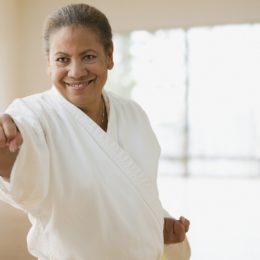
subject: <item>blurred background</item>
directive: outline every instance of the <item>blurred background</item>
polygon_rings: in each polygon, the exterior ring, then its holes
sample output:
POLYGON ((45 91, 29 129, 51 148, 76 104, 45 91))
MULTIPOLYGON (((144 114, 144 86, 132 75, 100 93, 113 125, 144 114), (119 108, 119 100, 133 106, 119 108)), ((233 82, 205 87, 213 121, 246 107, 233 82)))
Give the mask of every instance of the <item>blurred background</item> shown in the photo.
MULTIPOLYGON (((183 215, 190 219, 191 227, 188 235, 192 250, 191 260, 260 260, 260 249, 258 245, 260 241, 260 210, 258 198, 260 198, 260 32, 260 0, 220 0, 216 1, 204 0, 180 0, 142 1, 96 0, 85 2, 97 7, 109 17, 114 33, 115 55, 115 67, 110 73, 106 88, 126 97, 136 100, 146 110, 162 148, 158 182, 161 199, 164 206, 175 217, 183 215)), ((46 73, 46 61, 42 47, 42 26, 45 18, 53 9, 68 3, 79 2, 56 0, 49 1, 31 0, 0 0, 0 91, 0 106, 1 112, 15 98, 46 90, 51 86, 46 73)), ((5 235, 0 231, 0 242, 5 235)))

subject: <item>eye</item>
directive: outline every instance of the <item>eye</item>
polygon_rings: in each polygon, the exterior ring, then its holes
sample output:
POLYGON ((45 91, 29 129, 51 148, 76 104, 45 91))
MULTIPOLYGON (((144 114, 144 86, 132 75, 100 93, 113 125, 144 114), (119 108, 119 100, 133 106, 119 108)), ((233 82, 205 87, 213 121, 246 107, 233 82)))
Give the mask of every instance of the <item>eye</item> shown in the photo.
POLYGON ((65 64, 69 63, 70 59, 69 61, 69 58, 65 57, 59 57, 56 59, 56 63, 57 62, 61 64, 65 64))
POLYGON ((96 55, 92 54, 88 54, 84 56, 83 59, 86 63, 94 63, 96 61, 97 57, 96 55))

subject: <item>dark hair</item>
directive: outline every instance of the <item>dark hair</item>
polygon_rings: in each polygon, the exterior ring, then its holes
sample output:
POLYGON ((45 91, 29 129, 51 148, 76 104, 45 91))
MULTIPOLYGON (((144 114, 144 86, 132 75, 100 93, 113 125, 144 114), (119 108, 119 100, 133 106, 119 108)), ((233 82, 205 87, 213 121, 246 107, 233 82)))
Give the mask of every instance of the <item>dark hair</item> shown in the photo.
POLYGON ((85 26, 93 30, 97 33, 102 44, 106 52, 113 47, 112 38, 112 32, 111 27, 107 18, 103 13, 94 7, 90 6, 86 4, 71 4, 60 8, 56 10, 48 16, 45 22, 44 30, 43 32, 44 48, 47 55, 49 54, 50 36, 55 32, 63 27, 75 25, 85 26))

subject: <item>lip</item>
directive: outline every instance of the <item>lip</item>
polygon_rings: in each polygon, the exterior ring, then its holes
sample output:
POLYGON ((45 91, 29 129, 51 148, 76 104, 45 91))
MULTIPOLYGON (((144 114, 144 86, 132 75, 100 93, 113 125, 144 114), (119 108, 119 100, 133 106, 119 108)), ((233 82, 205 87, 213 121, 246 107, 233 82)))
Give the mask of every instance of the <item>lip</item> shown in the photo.
POLYGON ((75 90, 79 90, 89 87, 91 84, 92 83, 94 82, 94 79, 90 79, 90 80, 81 81, 69 82, 66 81, 64 82, 66 86, 70 88, 75 90))

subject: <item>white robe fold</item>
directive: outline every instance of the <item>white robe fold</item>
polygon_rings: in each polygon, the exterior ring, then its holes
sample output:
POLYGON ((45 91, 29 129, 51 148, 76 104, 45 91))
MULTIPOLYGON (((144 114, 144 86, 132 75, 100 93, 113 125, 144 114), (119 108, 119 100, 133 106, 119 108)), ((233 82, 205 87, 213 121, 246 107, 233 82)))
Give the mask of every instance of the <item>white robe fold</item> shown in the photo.
POLYGON ((107 132, 105 132, 80 110, 61 96, 54 87, 43 93, 16 100, 11 104, 6 112, 12 116, 21 132, 24 142, 20 150, 11 174, 10 183, 0 181, 0 188, 5 194, 5 200, 26 212, 32 223, 32 227, 28 235, 28 248, 32 254, 42 260, 160 260, 163 252, 163 210, 159 199, 156 181, 160 148, 145 114, 137 104, 132 101, 122 99, 109 92, 104 92, 104 96, 109 106, 109 120, 107 132))

